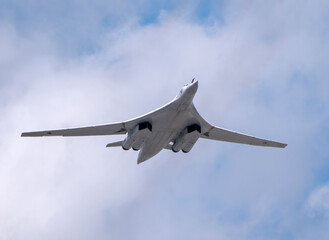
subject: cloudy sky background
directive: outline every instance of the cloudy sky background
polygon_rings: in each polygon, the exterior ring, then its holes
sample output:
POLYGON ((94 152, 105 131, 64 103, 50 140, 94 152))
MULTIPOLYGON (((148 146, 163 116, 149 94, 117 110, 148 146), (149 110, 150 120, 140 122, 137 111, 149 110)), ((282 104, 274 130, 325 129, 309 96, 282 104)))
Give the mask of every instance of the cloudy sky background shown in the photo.
POLYGON ((0 21, 0 239, 327 239, 329 232, 329 67, 329 2, 324 0, 314 1, 204 1, 99 1, 1 1, 0 21), (194 101, 199 113, 212 124, 258 136, 288 143, 287 149, 274 149, 200 140, 188 154, 165 151, 141 165, 136 164, 137 152, 104 148, 107 143, 122 139, 122 136, 74 138, 47 138, 31 139, 18 137, 24 131, 63 128, 99 124, 130 119, 161 106, 173 99, 182 86, 194 77, 199 80, 199 88, 194 101))

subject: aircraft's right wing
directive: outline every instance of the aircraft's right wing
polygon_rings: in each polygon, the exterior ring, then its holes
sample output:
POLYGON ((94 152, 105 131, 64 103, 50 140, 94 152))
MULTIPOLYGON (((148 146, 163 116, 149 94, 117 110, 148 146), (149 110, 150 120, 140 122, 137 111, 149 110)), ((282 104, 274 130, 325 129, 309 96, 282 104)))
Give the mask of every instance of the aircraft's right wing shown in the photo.
POLYGON ((161 112, 165 110, 170 103, 169 103, 153 111, 136 118, 123 122, 115 123, 100 125, 84 127, 53 130, 40 131, 30 132, 24 132, 20 135, 23 137, 33 137, 54 136, 61 136, 65 137, 76 136, 89 136, 110 135, 125 134, 138 124, 142 122, 148 121, 152 122, 152 119, 156 118, 161 112))
POLYGON ((209 139, 214 140, 230 142, 237 143, 253 145, 260 146, 276 147, 280 148, 284 148, 288 145, 286 144, 272 141, 255 137, 236 132, 213 126, 211 126, 207 131, 201 134, 201 138, 209 139))

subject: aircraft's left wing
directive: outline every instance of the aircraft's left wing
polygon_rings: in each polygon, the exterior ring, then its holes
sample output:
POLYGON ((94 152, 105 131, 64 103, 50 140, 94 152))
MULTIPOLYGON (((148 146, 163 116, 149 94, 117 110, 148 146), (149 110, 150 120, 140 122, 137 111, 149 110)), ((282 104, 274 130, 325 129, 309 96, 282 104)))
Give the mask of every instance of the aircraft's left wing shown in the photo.
POLYGON ((32 137, 53 136, 61 136, 65 137, 70 136, 87 136, 108 135, 125 134, 127 131, 125 127, 125 123, 115 123, 111 124, 93 126, 76 128, 74 128, 55 130, 38 131, 34 132, 26 132, 22 133, 21 137, 32 137))
POLYGON ((276 147, 280 148, 284 148, 288 145, 286 144, 272 141, 255 137, 236 132, 212 126, 208 130, 201 135, 201 138, 211 139, 214 140, 230 142, 237 143, 253 145, 260 146, 276 147))
POLYGON ((216 127, 210 124, 205 120, 202 118, 193 105, 191 109, 191 112, 201 125, 202 132, 200 137, 206 139, 216 140, 221 141, 236 143, 253 145, 260 146, 276 147, 280 148, 284 148, 288 145, 283 143, 268 140, 248 135, 233 131, 222 128, 216 127))

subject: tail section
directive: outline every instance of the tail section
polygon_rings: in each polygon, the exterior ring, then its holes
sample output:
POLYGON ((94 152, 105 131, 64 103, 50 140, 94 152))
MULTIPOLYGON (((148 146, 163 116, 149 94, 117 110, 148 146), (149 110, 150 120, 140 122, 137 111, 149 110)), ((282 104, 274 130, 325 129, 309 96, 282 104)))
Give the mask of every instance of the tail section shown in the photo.
POLYGON ((119 141, 107 144, 106 147, 121 147, 123 143, 123 139, 122 141, 119 141))

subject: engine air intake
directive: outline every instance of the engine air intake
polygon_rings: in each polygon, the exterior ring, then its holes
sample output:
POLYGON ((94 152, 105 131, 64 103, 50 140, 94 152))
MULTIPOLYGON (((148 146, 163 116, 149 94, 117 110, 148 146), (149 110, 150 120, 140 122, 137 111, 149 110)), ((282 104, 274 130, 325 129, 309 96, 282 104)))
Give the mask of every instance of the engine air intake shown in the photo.
POLYGON ((196 124, 193 124, 187 127, 187 133, 190 133, 194 131, 199 131, 197 132, 201 133, 201 127, 200 126, 196 124))
POLYGON ((151 123, 147 122, 143 122, 139 124, 139 130, 142 130, 147 128, 151 131, 152 131, 152 127, 151 123))

